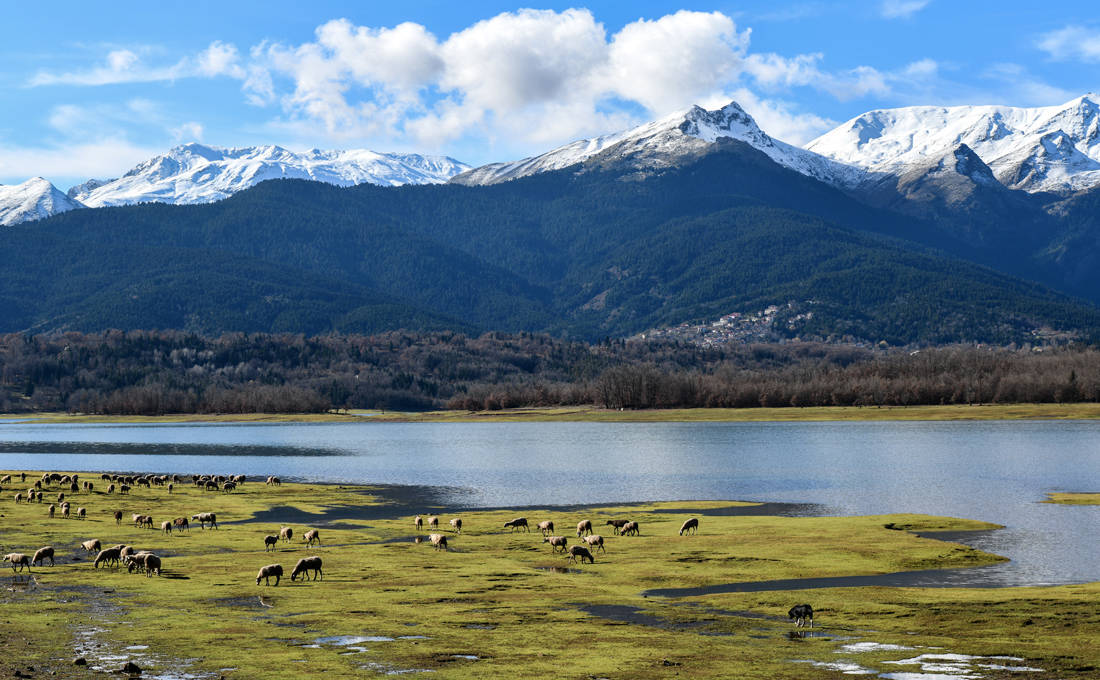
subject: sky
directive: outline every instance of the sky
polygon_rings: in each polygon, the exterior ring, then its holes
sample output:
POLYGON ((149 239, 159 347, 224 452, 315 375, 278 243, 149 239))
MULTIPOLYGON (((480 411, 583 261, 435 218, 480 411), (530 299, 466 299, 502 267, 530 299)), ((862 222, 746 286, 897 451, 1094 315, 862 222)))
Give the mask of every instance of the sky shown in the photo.
POLYGON ((714 109, 736 99, 771 136, 799 145, 867 110, 899 106, 981 104, 1048 107, 1100 89, 1100 15, 1092 2, 1065 0, 1053 3, 1007 0, 757 0, 699 3, 650 1, 523 5, 502 2, 293 0, 87 3, 55 1, 7 6, 0 32, 0 183, 9 184, 43 175, 63 190, 88 178, 116 178, 138 163, 179 144, 193 142, 226 147, 275 144, 294 150, 348 148, 443 154, 474 165, 534 155, 575 139, 621 130, 695 104, 714 109))

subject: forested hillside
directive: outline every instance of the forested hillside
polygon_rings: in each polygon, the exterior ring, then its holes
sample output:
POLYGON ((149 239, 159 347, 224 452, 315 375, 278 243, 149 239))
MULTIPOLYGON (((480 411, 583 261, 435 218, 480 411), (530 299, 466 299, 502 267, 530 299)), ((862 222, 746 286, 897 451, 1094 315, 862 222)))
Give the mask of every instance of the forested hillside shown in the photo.
POLYGON ((219 203, 196 206, 149 205, 76 211, 6 230, 0 258, 0 331, 175 329, 211 335, 225 332, 374 333, 387 330, 545 332, 590 342, 773 304, 813 303, 813 317, 784 327, 786 337, 828 341, 846 339, 895 345, 957 342, 1028 343, 1042 330, 1085 341, 1098 337, 1100 311, 1094 306, 932 248, 970 253, 949 228, 869 207, 817 181, 781 167, 744 143, 730 141, 675 167, 643 171, 599 162, 486 187, 434 186, 341 188, 295 180, 269 181, 219 203))

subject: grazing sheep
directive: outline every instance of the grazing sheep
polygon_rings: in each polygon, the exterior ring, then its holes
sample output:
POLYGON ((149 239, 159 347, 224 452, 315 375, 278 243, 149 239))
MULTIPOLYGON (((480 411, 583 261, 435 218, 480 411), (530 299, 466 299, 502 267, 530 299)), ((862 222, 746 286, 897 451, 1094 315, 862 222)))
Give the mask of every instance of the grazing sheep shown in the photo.
POLYGON ((520 517, 504 523, 504 527, 507 528, 511 527, 513 533, 518 528, 522 527, 525 531, 529 531, 528 520, 524 517, 520 517))
POLYGON ((101 549, 101 544, 99 539, 92 539, 82 543, 81 545, 84 550, 89 553, 96 552, 101 549))
POLYGON ((575 562, 578 557, 582 558, 580 563, 584 563, 585 559, 594 564, 594 558, 587 548, 577 545, 569 546, 568 555, 568 559, 575 562))
POLYGON ((16 504, 19 504, 23 499, 23 494, 21 493, 16 493, 14 496, 14 500, 16 504))
POLYGON ((461 534, 462 524, 462 518, 452 518, 449 523, 455 533, 461 534))
POLYGON ((3 562, 10 562, 13 572, 16 571, 16 565, 19 565, 19 571, 22 571, 24 566, 30 571, 31 563, 30 559, 27 555, 20 553, 10 553, 3 557, 3 562))
POLYGON ((205 491, 218 491, 219 487, 218 483, 212 480, 205 482, 203 487, 205 491))
POLYGON ((170 520, 166 520, 161 523, 161 529, 164 533, 168 534, 172 534, 173 522, 170 520))
POLYGON ((57 503, 59 504, 63 502, 65 500, 65 496, 64 492, 59 492, 57 498, 57 503))
POLYGON ((582 540, 590 547, 596 546, 596 552, 602 550, 606 552, 604 544, 604 540, 602 536, 593 534, 594 535, 584 536, 582 540))
POLYGON ((114 484, 109 484, 106 490, 107 495, 108 494, 112 494, 115 492, 116 488, 114 484))
POLYGON ((148 578, 155 572, 158 576, 161 575, 161 558, 153 553, 143 552, 132 555, 128 561, 128 572, 131 573, 136 569, 145 573, 148 578))
POLYGON ((446 551, 448 549, 447 544, 447 537, 442 534, 431 534, 429 538, 433 546, 437 550, 442 549, 446 551))
POLYGON ((40 565, 47 557, 50 561, 51 566, 55 566, 54 557, 55 552, 53 546, 45 546, 36 551, 31 561, 32 564, 40 565))
POLYGON ((638 521, 630 521, 623 525, 620 531, 620 535, 625 536, 631 535, 636 536, 640 535, 640 527, 638 521))
POLYGON ((70 505, 67 503, 63 503, 61 506, 61 513, 62 517, 67 518, 70 516, 70 505))
POLYGON ((21 483, 25 483, 26 479, 27 476, 25 472, 21 472, 23 473, 20 473, 21 483))
POLYGON ((82 507, 79 507, 76 514, 79 519, 86 519, 86 508, 82 507))
POLYGON ((145 515, 137 513, 133 513, 132 516, 132 522, 135 527, 140 527, 144 524, 145 520, 145 515))
POLYGON ((414 522, 414 527, 417 532, 421 531, 423 527, 423 519, 421 515, 417 515, 414 519, 413 524, 414 522))
POLYGON ((579 522, 577 526, 577 537, 579 538, 587 534, 593 534, 593 529, 591 521, 586 519, 579 522))
POLYGON ((127 557, 132 555, 136 552, 133 547, 124 544, 120 544, 116 546, 119 550, 119 555, 121 559, 125 559, 127 557))
POLYGON ((180 531, 187 530, 189 533, 189 520, 185 517, 178 517, 173 520, 173 525, 176 530, 182 532, 180 531))
POLYGON ((291 579, 293 582, 300 573, 305 581, 308 576, 307 571, 314 571, 313 580, 317 580, 319 576, 323 581, 322 564, 322 558, 317 556, 299 559, 291 574, 291 579))
POLYGON ((614 529, 615 534, 620 534, 621 528, 626 524, 630 522, 630 520, 618 519, 611 520, 607 520, 606 525, 611 525, 614 529))
POLYGON ((55 509, 56 511, 55 505, 51 504, 48 508, 48 514, 49 518, 53 518, 55 514, 55 509))
POLYGON ((237 488, 237 483, 231 482, 226 482, 222 485, 222 489, 224 493, 229 493, 233 491, 237 488))
POLYGON ((117 566, 118 563, 121 558, 120 552, 120 548, 116 546, 111 548, 104 549, 99 552, 94 562, 94 568, 98 568, 100 563, 112 563, 117 566))
POLYGON ((131 487, 126 484, 121 484, 118 488, 119 494, 129 494, 131 487))
POLYGON ((41 503, 43 499, 43 494, 41 491, 37 491, 39 492, 36 492, 36 502, 41 503))
POLYGON ((282 527, 280 530, 280 538, 284 541, 289 543, 292 539, 293 535, 293 531, 292 527, 282 527))
POLYGON ((537 528, 539 528, 544 536, 544 537, 554 532, 554 525, 553 521, 549 520, 545 520, 537 524, 537 528))
POLYGON ((123 513, 121 510, 117 510, 113 513, 116 525, 120 525, 123 517, 123 513))
POLYGON ((439 520, 438 516, 432 516, 428 517, 427 522, 429 529, 437 529, 439 520))
POLYGON ((685 534, 685 532, 693 533, 697 532, 699 522, 698 518, 693 517, 685 521, 682 526, 679 532, 681 536, 685 534))
POLYGON ((320 546, 319 534, 319 530, 315 529, 311 529, 305 533, 303 537, 305 541, 306 545, 311 545, 316 542, 320 546))
POLYGON ((200 513, 192 516, 190 520, 196 520, 200 521, 200 528, 205 530, 205 524, 210 523, 213 529, 217 529, 218 527, 216 520, 216 513, 208 512, 206 513, 200 513))
POLYGON ((792 607, 789 611, 788 615, 790 619, 795 619, 797 627, 802 627, 808 622, 811 629, 813 626, 813 618, 814 614, 812 606, 808 604, 803 604, 792 607))
POLYGON ((548 537, 544 537, 544 543, 549 543, 552 548, 552 552, 558 552, 559 547, 561 552, 565 552, 567 545, 567 538, 563 536, 550 536, 548 537))
POLYGON ((2 477, 0 477, 0 484, 8 483, 12 483, 12 478, 10 474, 7 474, 2 477))
POLYGON ((256 585, 259 585, 261 579, 265 579, 265 585, 270 585, 269 578, 272 576, 276 578, 276 582, 275 586, 279 586, 279 581, 283 573, 283 567, 279 564, 273 564, 262 567, 259 571, 256 578, 256 585))
POLYGON ((266 484, 273 486, 280 486, 281 482, 280 478, 275 476, 271 476, 267 478, 266 484))
POLYGON ((277 536, 273 535, 268 535, 264 537, 265 552, 269 550, 274 551, 279 540, 277 536))

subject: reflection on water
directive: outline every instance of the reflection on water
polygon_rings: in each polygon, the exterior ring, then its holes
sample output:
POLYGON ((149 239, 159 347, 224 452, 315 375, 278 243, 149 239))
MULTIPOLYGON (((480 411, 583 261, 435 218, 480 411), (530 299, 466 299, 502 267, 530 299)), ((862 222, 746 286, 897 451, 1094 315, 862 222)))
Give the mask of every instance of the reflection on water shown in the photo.
POLYGON ((0 468, 18 468, 269 475, 291 480, 441 486, 445 504, 466 507, 557 505, 681 499, 741 499, 823 505, 828 514, 928 513, 981 519, 1006 525, 1007 529, 965 539, 971 545, 1012 558, 1012 563, 989 568, 1002 583, 1056 583, 1100 580, 1100 507, 1038 504, 1051 490, 1100 491, 1100 422, 984 422, 730 423, 426 423, 272 424, 46 425, 30 423, 0 423, 0 468))

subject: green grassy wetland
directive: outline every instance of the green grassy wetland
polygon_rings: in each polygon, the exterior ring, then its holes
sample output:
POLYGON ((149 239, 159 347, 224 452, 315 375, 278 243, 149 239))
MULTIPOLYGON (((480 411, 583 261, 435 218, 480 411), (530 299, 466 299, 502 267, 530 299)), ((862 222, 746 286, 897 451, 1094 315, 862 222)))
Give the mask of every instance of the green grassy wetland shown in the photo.
POLYGON ((87 519, 49 518, 47 508, 59 490, 49 486, 42 503, 14 503, 13 495, 41 476, 30 472, 26 483, 6 483, 0 506, 0 551, 29 553, 52 544, 58 564, 0 575, 0 676, 90 678, 134 660, 149 677, 251 678, 362 677, 405 671, 434 671, 433 678, 558 678, 833 678, 854 666, 879 672, 919 672, 921 654, 954 654, 1015 659, 969 659, 973 678, 1017 678, 1014 668, 1042 668, 1027 677, 1096 678, 1100 654, 1094 642, 1100 584, 1040 588, 948 589, 865 587, 735 593, 673 598, 642 596, 647 589, 986 565, 1003 559, 968 547, 916 536, 921 531, 991 529, 995 526, 973 520, 911 515, 860 517, 786 517, 755 513, 752 503, 693 501, 600 507, 489 510, 438 515, 449 550, 414 541, 413 514, 429 515, 440 508, 408 508, 395 489, 250 481, 232 493, 202 490, 188 483, 108 495, 98 475, 82 475, 96 490, 69 494, 73 509, 86 507, 87 519), (163 557, 163 574, 149 577, 119 568, 95 568, 79 544, 90 539, 150 550, 163 557), (535 523, 549 519, 572 546, 581 519, 590 519, 606 545, 591 564, 574 564, 544 543, 535 523), (220 528, 170 533, 137 527, 128 520, 133 513, 152 515, 153 523, 215 511, 220 528), (323 580, 289 580, 297 559, 314 555, 323 558, 323 580), (785 612, 805 601, 817 610, 813 632, 795 628, 785 612), (281 563, 286 573, 278 585, 255 584, 260 566, 281 563), (625 517, 640 522, 640 536, 615 536, 606 521, 625 517), (265 554, 264 536, 292 526, 295 537, 265 554), (678 535, 681 523, 692 515, 701 521, 697 535, 678 535), (533 530, 512 533, 502 524, 525 515, 533 530), (305 547, 301 537, 311 527, 320 530, 320 547, 305 547), (462 534, 451 532, 448 521, 462 518, 462 534), (113 511, 123 510, 125 520, 116 526, 113 511))

